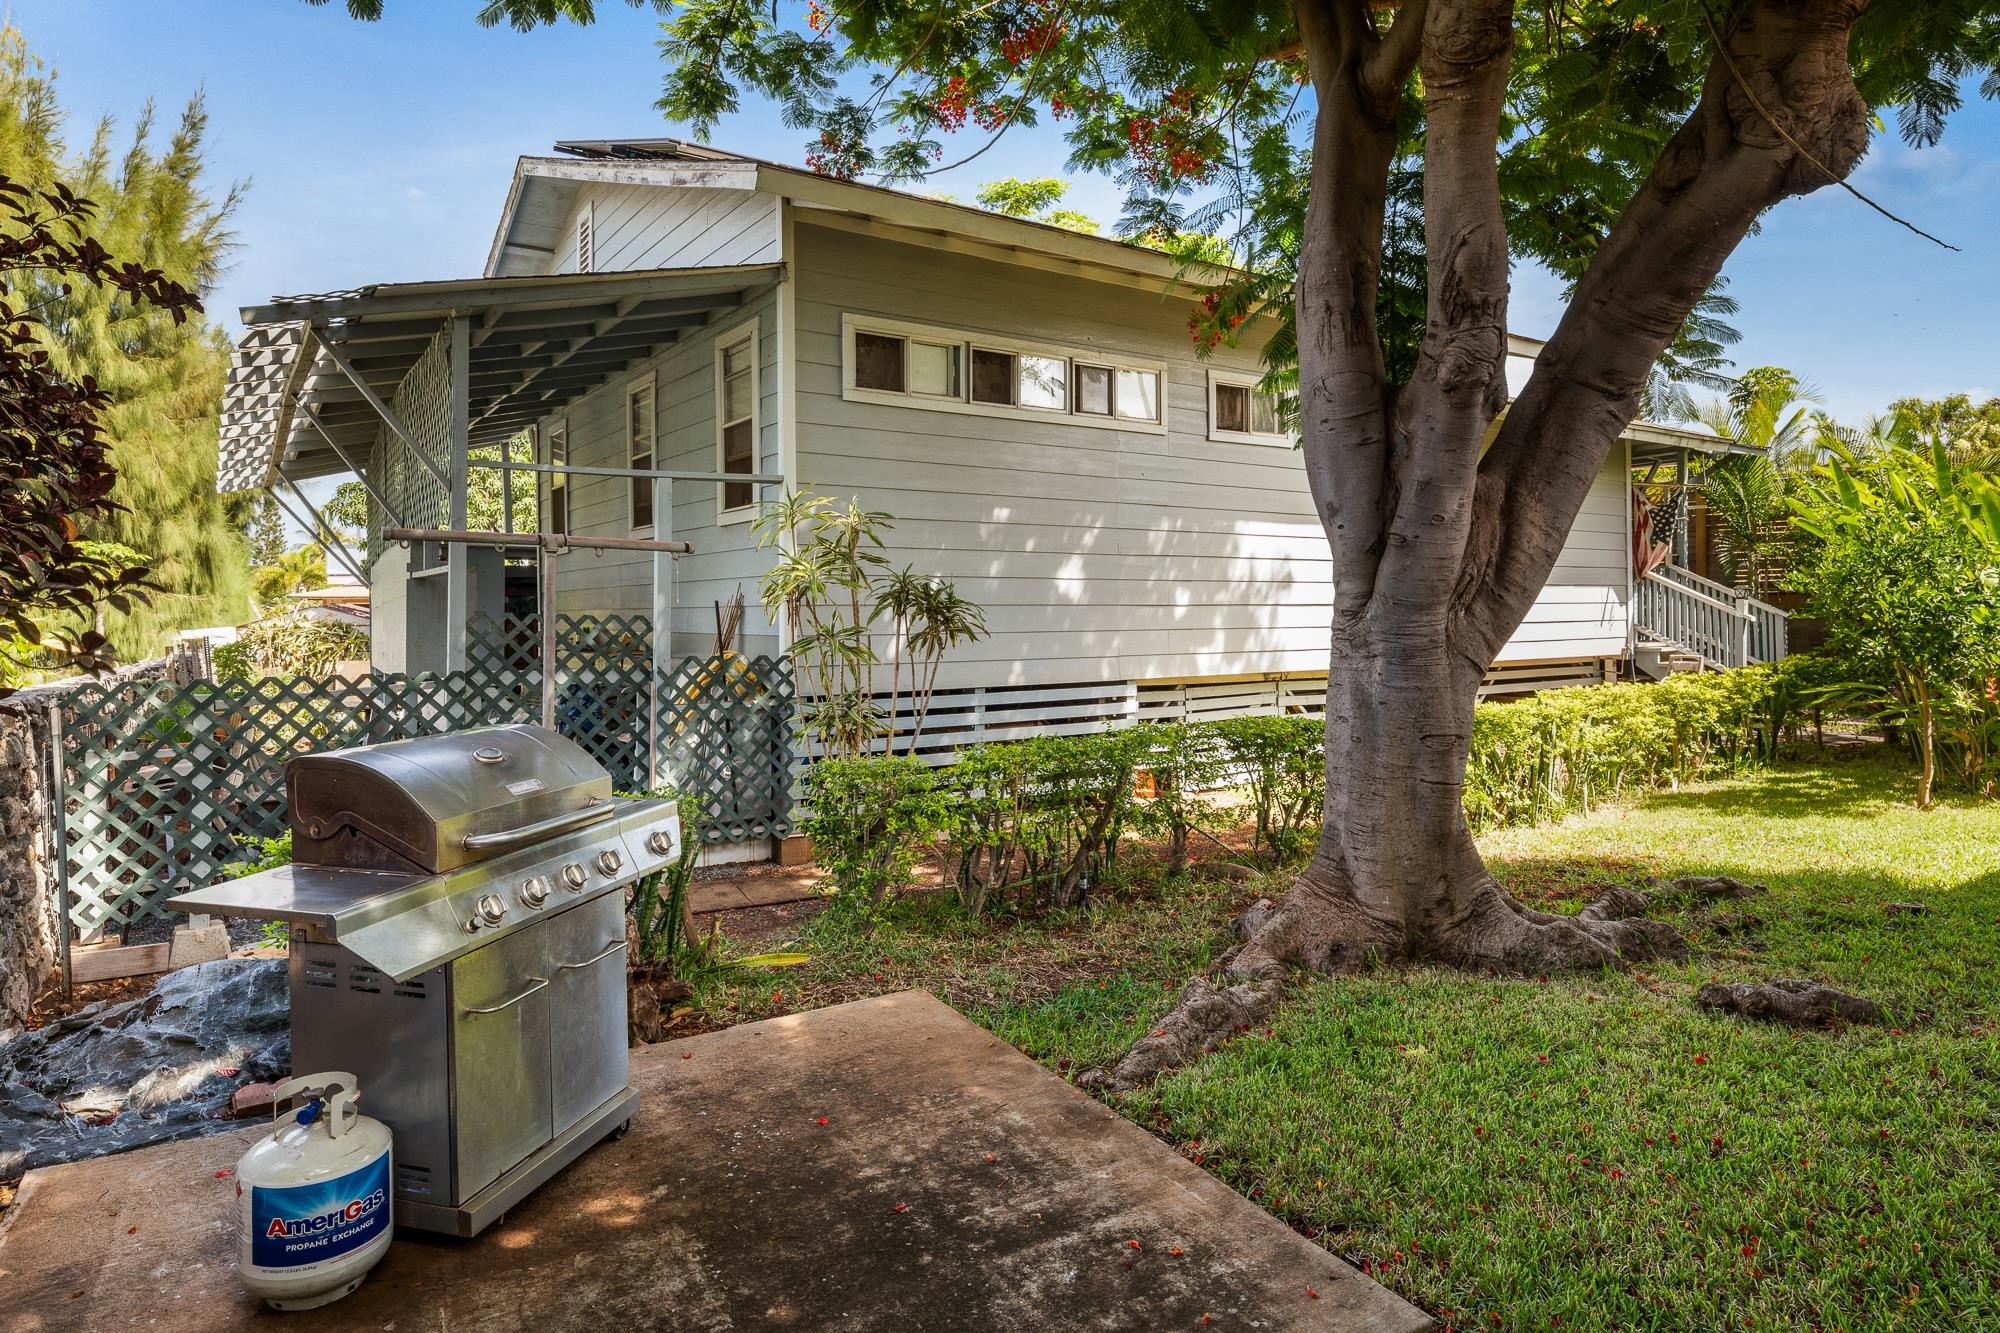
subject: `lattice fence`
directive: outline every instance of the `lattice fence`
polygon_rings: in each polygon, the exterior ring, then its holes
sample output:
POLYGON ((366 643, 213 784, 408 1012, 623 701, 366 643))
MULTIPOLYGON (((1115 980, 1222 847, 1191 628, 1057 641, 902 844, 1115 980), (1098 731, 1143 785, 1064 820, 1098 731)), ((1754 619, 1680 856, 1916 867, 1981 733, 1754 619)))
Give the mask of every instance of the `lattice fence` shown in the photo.
MULTIPOLYGON (((493 724, 535 721, 540 713, 540 666, 517 666, 510 634, 534 643, 531 624, 489 628, 484 655, 466 671, 442 676, 379 675, 356 680, 148 681, 85 685, 64 698, 57 717, 64 814, 62 832, 70 922, 87 933, 164 915, 164 899, 223 877, 229 865, 249 858, 246 842, 285 830, 284 765, 301 754, 493 724)), ((700 834, 710 843, 790 832, 791 679, 789 665, 769 659, 691 659, 660 675, 656 730, 650 660, 630 652, 631 622, 580 617, 563 630, 557 725, 601 759, 623 791, 648 787, 658 744, 658 768, 701 797, 706 813, 700 834)))
POLYGON ((750 660, 733 656, 685 659, 670 676, 663 675, 658 743, 662 769, 678 789, 698 794, 703 803, 702 836, 713 843, 790 833, 794 685, 789 663, 762 656, 750 660))

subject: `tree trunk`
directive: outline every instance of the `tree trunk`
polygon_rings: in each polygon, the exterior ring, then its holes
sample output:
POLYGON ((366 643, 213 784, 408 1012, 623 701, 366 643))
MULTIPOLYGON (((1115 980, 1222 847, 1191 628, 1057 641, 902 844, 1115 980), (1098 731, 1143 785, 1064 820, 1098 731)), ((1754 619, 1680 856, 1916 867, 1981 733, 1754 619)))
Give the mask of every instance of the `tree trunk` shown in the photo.
POLYGON ((1261 1020, 1280 997, 1292 965, 1328 972, 1415 960, 1526 975, 1684 953, 1671 927, 1635 918, 1646 896, 1614 890, 1573 918, 1538 912, 1512 899, 1485 869, 1462 813, 1463 784, 1479 682, 1545 583, 1591 484, 1633 414, 1650 369, 1759 213, 1785 196, 1810 191, 1849 171, 1867 143, 1867 113, 1848 75, 1847 35, 1866 0, 1753 0, 1734 9, 1700 101, 1601 246, 1521 397, 1506 403, 1507 243, 1498 189, 1497 146, 1515 25, 1510 0, 1405 0, 1385 34, 1366 0, 1297 0, 1301 37, 1318 102, 1311 193, 1295 294, 1304 464, 1330 548, 1336 589, 1326 716, 1327 799, 1317 851, 1292 888, 1224 961, 1219 978, 1191 980, 1174 1010, 1096 1083, 1122 1089, 1145 1081, 1261 1020), (1420 63, 1425 104, 1424 201, 1430 288, 1425 337, 1409 384, 1389 384, 1375 324, 1385 190, 1400 92, 1420 63))

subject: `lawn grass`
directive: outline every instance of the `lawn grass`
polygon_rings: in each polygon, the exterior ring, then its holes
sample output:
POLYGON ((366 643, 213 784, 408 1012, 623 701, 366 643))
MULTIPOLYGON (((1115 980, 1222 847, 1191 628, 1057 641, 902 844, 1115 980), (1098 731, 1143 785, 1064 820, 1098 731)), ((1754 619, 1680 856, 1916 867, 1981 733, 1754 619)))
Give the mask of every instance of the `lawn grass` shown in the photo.
MULTIPOLYGON (((1517 982, 1420 968, 1301 983, 1270 1024, 1116 1105, 1257 1202, 1459 1329, 2000 1329, 2000 844, 2000 806, 1950 798, 1929 813, 1910 808, 1908 770, 1872 757, 1802 766, 1650 796, 1549 828, 1497 832, 1481 845, 1517 894, 1543 904, 1575 903, 1597 884, 1722 872, 1770 885, 1768 897, 1673 911, 1695 950, 1689 962, 1636 972, 1517 982), (1703 982, 1807 975, 1884 1001, 1892 1026, 1805 1034, 1707 1016, 1691 1003, 1703 982), (1923 902, 1923 914, 1884 913, 1884 901, 1923 902)), ((910 986, 927 987, 1046 1064, 1070 1074, 1112 1058, 1163 1010, 1180 981, 1226 947, 1229 915, 1283 877, 1257 884, 1131 884, 1090 917, 976 927, 937 905, 906 909, 869 934, 824 919, 806 930, 814 962, 789 973, 711 977, 698 999, 720 1017, 739 1018, 910 986)))

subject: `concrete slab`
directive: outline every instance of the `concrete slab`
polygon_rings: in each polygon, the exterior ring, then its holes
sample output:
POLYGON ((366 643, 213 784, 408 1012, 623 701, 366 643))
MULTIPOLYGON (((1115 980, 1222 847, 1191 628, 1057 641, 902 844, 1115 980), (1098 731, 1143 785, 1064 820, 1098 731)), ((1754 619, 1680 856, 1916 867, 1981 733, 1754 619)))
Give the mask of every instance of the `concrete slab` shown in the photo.
POLYGON ((320 1311, 280 1316, 262 1310, 234 1283, 231 1168, 255 1129, 34 1172, 26 1178, 0 1239, 0 1328, 12 1333, 135 1328, 206 1333, 231 1329, 450 1331, 838 1330, 842 1333, 1011 1333, 1016 1330, 1314 1330, 1326 1333, 1416 1333, 1428 1317, 1285 1227, 1142 1131, 929 997, 906 992, 667 1043, 635 1053, 634 1076, 645 1101, 628 1138, 595 1149, 483 1236, 467 1243, 405 1234, 356 1294, 320 1311))

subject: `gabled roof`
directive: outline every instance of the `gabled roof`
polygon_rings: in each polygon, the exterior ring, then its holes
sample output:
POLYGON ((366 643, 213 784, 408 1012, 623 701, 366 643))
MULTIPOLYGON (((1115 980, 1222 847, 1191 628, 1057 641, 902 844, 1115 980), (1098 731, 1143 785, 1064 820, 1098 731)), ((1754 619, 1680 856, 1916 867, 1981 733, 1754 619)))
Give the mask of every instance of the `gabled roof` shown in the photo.
POLYGON ((1185 273, 1175 259, 1153 248, 883 186, 825 176, 793 166, 674 139, 566 141, 555 144, 556 156, 521 156, 489 253, 487 273, 497 275, 538 271, 558 249, 563 227, 584 184, 646 185, 764 191, 810 209, 822 209, 1066 261, 1111 274, 1142 277, 1166 285, 1185 278, 1198 282, 1223 276, 1223 271, 1185 273))

